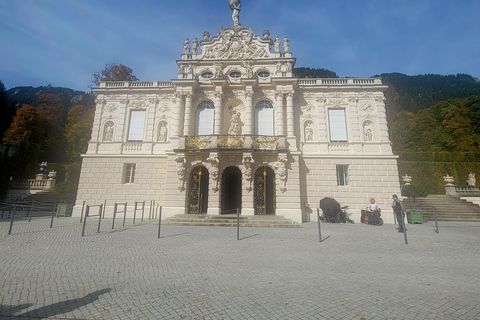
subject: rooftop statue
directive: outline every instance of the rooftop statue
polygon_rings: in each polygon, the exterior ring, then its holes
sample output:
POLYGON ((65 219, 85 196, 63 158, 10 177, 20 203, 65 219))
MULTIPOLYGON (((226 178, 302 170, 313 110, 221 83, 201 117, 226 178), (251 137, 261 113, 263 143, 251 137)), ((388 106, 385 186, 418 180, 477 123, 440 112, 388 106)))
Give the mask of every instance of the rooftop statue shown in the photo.
POLYGON ((241 0, 229 0, 229 6, 232 11, 232 17, 234 24, 234 26, 240 25, 239 20, 239 15, 241 8, 241 0))

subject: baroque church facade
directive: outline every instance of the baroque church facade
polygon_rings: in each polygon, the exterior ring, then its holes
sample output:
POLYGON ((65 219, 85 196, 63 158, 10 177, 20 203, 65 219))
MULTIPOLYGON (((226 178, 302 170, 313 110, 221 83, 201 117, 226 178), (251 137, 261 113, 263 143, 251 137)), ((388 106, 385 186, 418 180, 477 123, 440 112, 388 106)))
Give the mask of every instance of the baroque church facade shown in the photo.
POLYGON ((242 215, 278 215, 298 222, 315 221, 319 199, 331 197, 348 206, 354 220, 360 221, 360 212, 373 196, 381 206, 385 222, 393 222, 391 195, 400 192, 397 158, 393 155, 387 129, 384 92, 387 88, 379 78, 360 79, 356 78, 300 79, 291 73, 296 61, 290 50, 289 38, 271 37, 267 29, 262 36, 255 35, 251 29, 242 27, 239 22, 240 1, 231 1, 234 25, 212 37, 205 31, 201 40, 185 40, 176 78, 170 81, 126 81, 102 82, 94 91, 97 96, 92 136, 83 159, 74 215, 80 215, 82 204, 97 205, 107 201, 107 214, 113 211, 113 204, 126 202, 131 206, 137 201, 154 200, 163 207, 163 218, 181 214, 201 214, 218 215, 234 213, 239 207, 242 215))

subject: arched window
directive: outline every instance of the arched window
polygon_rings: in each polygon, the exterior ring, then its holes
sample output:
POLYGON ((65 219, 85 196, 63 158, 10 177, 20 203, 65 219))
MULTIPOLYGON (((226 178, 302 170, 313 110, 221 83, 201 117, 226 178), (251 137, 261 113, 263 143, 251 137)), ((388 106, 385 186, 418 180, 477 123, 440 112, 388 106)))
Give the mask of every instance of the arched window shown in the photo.
POLYGON ((274 126, 275 122, 274 121, 274 109, 272 103, 266 100, 261 100, 263 101, 258 102, 255 108, 255 134, 260 135, 273 136, 275 133, 274 126))
POLYGON ((214 119, 215 109, 214 104, 210 101, 203 101, 198 105, 196 112, 196 118, 195 135, 212 135, 214 132, 214 119))

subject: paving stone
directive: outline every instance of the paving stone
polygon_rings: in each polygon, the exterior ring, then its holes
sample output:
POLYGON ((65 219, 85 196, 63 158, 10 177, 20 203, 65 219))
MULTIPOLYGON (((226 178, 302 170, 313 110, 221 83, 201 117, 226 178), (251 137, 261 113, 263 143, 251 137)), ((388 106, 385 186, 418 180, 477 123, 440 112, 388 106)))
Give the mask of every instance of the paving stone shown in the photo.
POLYGON ((82 225, 74 218, 54 219, 54 227, 49 229, 50 219, 21 221, 14 225, 13 234, 7 236, 9 221, 0 221, 0 318, 7 319, 308 319, 480 319, 480 303, 477 298, 480 281, 477 270, 480 263, 480 223, 441 222, 439 235, 433 231, 434 224, 408 225, 408 246, 404 242, 403 234, 396 233, 395 225, 373 226, 358 224, 322 224, 323 243, 318 242, 317 223, 304 224, 302 229, 276 229, 240 228, 240 241, 236 241, 236 228, 189 227, 163 226, 161 239, 157 239, 158 223, 147 220, 143 223, 127 220, 127 225, 111 230, 111 220, 103 220, 99 234, 94 219, 87 221, 86 236, 81 237, 82 225))

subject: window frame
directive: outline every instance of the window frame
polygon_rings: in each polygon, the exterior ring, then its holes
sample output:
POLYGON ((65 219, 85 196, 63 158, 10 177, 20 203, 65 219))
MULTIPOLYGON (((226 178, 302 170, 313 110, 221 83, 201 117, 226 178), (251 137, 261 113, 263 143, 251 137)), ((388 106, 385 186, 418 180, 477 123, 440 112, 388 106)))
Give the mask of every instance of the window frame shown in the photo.
POLYGON ((136 163, 125 163, 124 165, 123 184, 133 184, 135 181, 136 167, 136 163))
POLYGON ((337 186, 349 186, 350 181, 348 180, 350 179, 349 174, 349 165, 337 164, 336 166, 337 182, 337 186))
POLYGON ((258 136, 275 136, 276 132, 275 133, 276 125, 276 120, 275 107, 271 101, 264 99, 259 101, 258 101, 255 107, 254 113, 255 117, 254 126, 254 134, 258 136), (259 131, 259 127, 262 123, 259 123, 259 112, 263 109, 267 109, 272 109, 272 134, 260 134, 259 131), (268 107, 266 108, 264 106, 264 105, 268 105, 268 107))
POLYGON ((195 136, 204 135, 212 135, 214 134, 215 122, 215 105, 212 101, 208 100, 203 100, 205 101, 200 102, 197 107, 195 111, 195 123, 194 134, 195 136), (199 134, 199 118, 201 111, 207 109, 212 109, 213 113, 211 121, 211 131, 208 132, 210 133, 204 134, 199 134), (204 105, 208 105, 208 107, 201 107, 204 105))
POLYGON ((127 141, 130 142, 143 142, 145 139, 145 132, 146 122, 147 110, 143 109, 139 110, 130 110, 129 127, 128 125, 127 141), (133 122, 131 121, 135 119, 135 121, 141 117, 139 116, 132 116, 135 114, 140 114, 138 113, 143 113, 143 120, 142 125, 140 131, 140 127, 136 128, 137 122, 133 122), (140 138, 140 133, 141 135, 141 139, 137 139, 135 138, 140 138))
POLYGON ((346 108, 329 108, 328 111, 329 133, 330 142, 348 142, 348 130, 347 125, 346 108), (342 122, 337 120, 340 119, 340 115, 335 115, 334 113, 339 111, 343 112, 342 113, 342 122), (343 126, 336 126, 341 123, 343 126))

